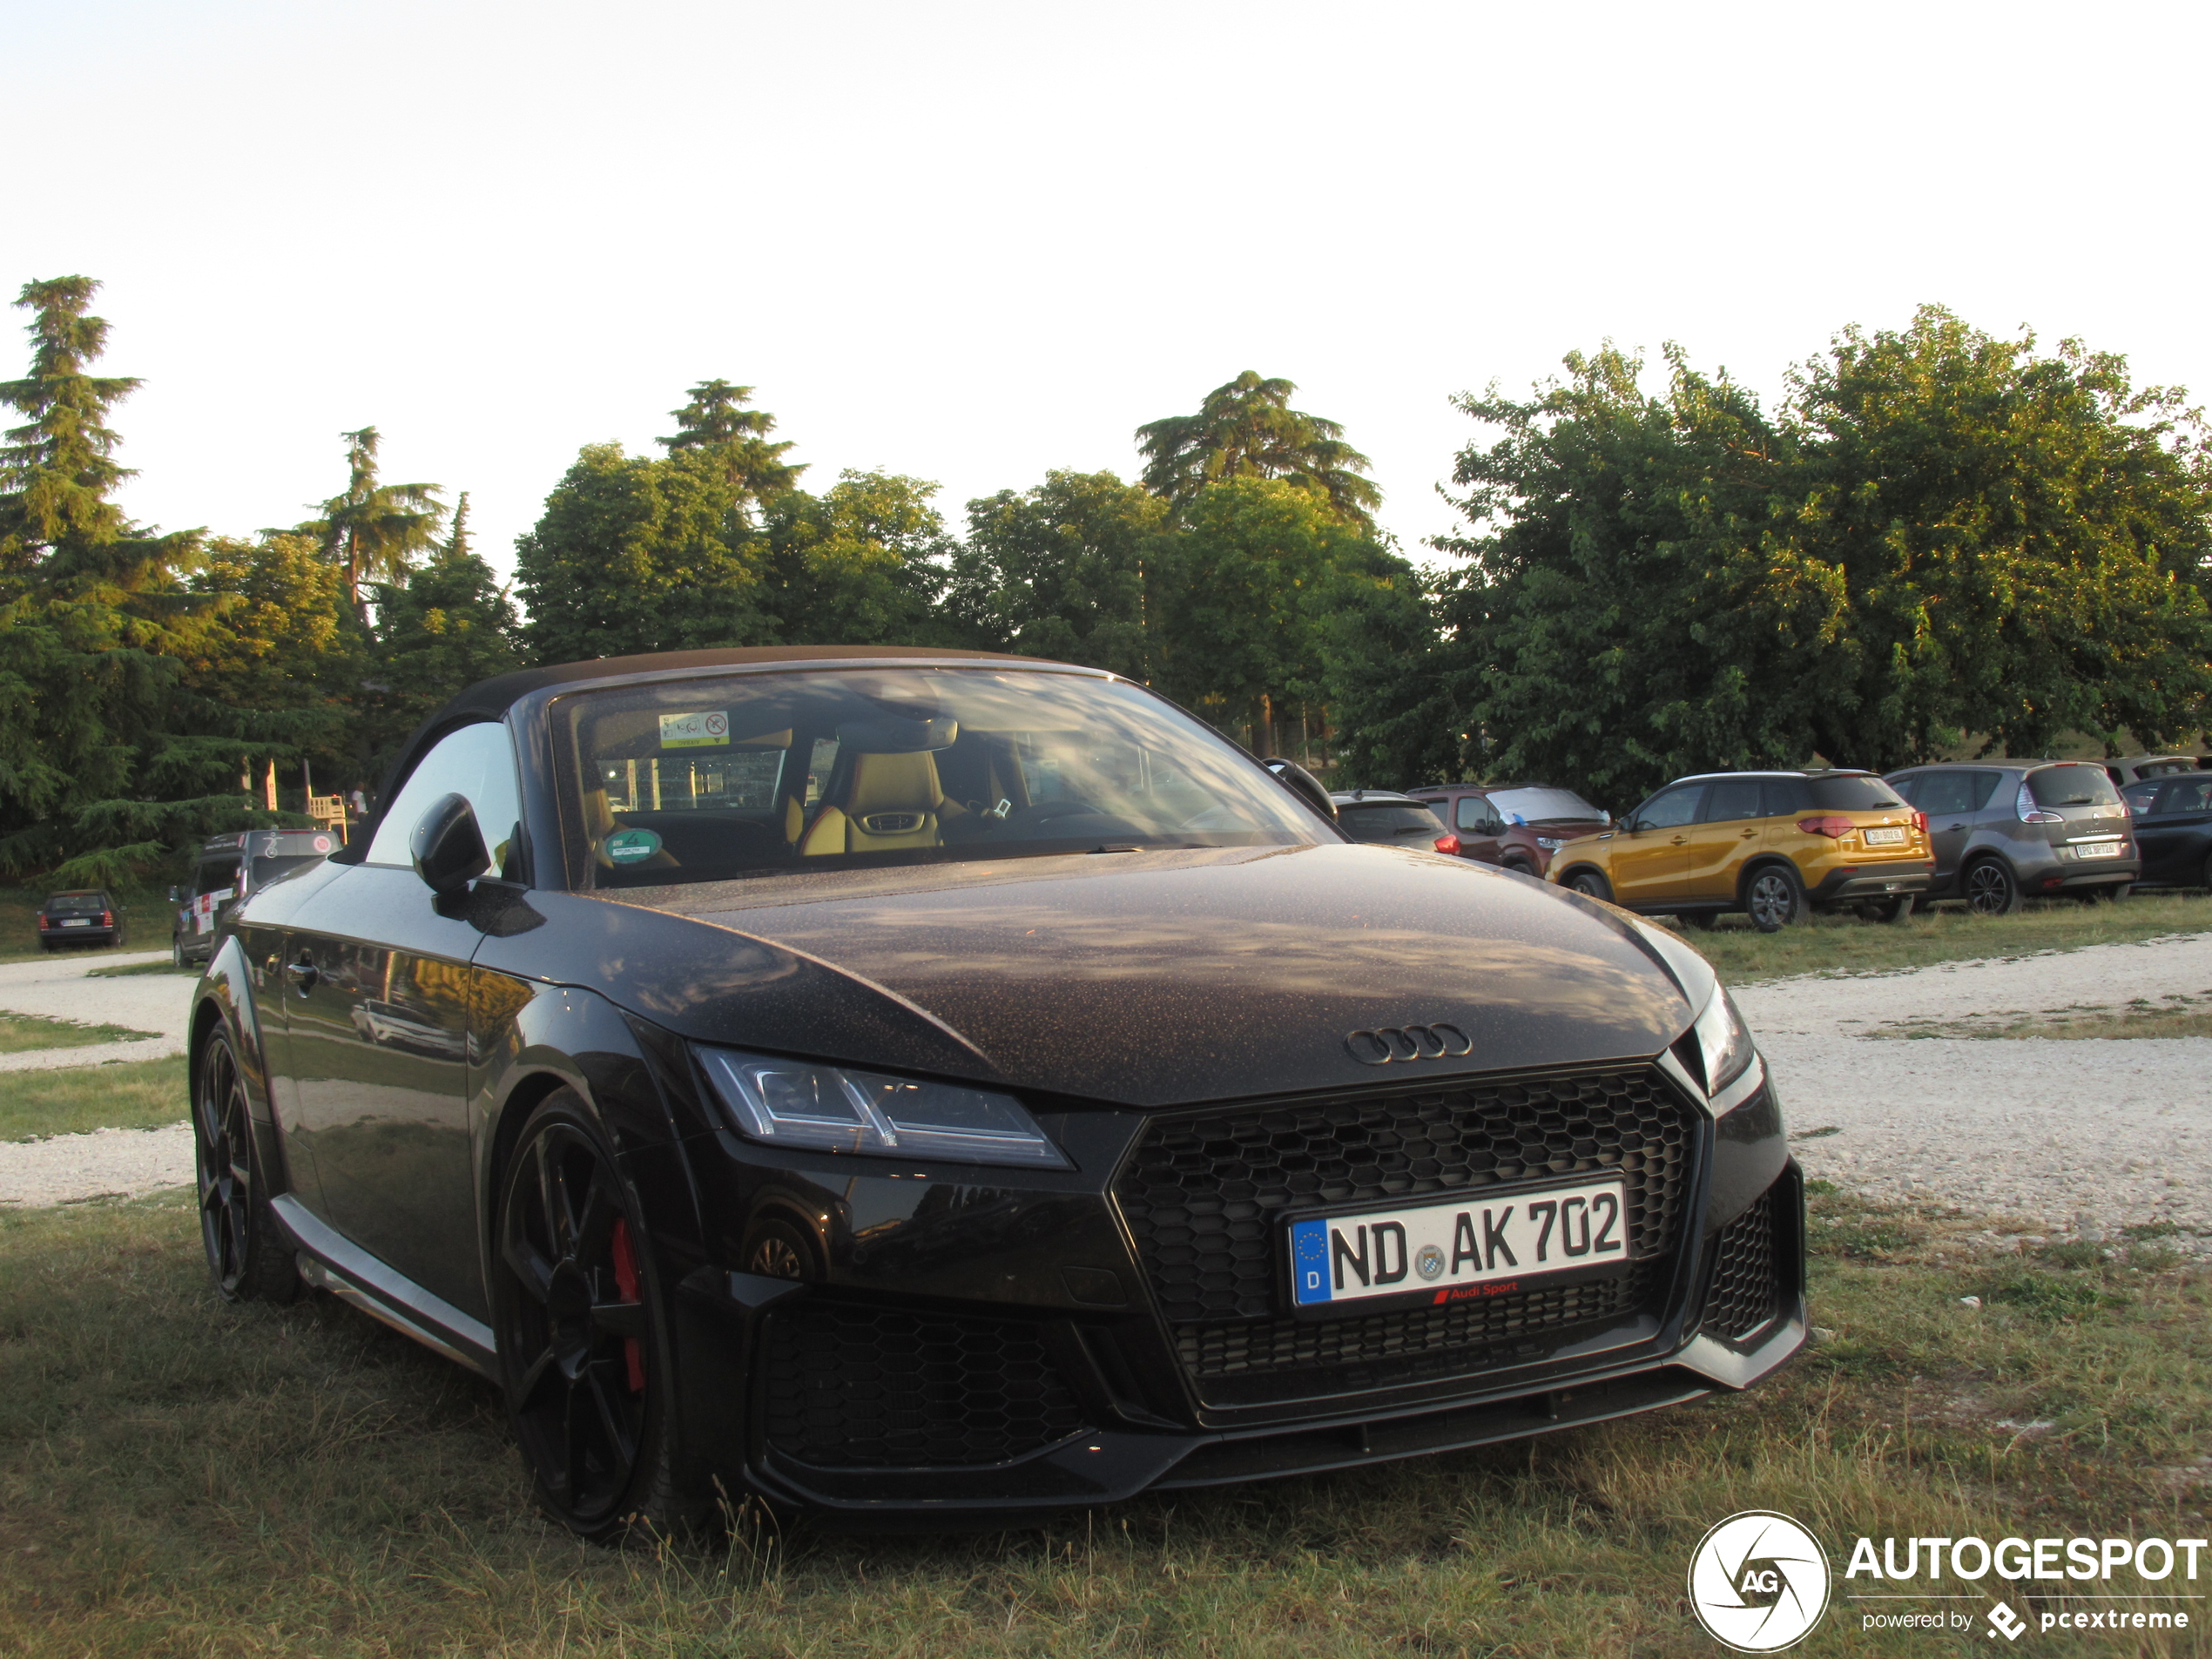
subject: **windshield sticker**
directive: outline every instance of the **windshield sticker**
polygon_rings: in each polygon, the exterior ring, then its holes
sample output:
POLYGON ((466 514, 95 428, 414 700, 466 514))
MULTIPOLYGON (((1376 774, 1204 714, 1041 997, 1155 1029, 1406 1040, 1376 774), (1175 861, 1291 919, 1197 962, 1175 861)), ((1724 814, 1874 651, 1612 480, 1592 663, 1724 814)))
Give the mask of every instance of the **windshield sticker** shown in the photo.
POLYGON ((660 745, 664 748, 726 745, 729 740, 729 717, 726 711, 659 715, 660 745))
POLYGON ((609 860, 617 867, 638 864, 654 856, 661 849, 662 839, 655 831, 644 828, 628 828, 610 833, 603 842, 603 848, 609 860))

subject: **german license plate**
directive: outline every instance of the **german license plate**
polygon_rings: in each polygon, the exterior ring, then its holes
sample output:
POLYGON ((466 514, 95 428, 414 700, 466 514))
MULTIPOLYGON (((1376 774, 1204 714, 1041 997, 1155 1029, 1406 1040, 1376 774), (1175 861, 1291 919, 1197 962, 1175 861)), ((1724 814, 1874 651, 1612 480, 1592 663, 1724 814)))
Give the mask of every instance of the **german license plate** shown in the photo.
POLYGON ((90 919, 86 918, 64 919, 59 925, 64 927, 84 927, 91 925, 90 919))
POLYGON ((1460 1198, 1389 1211, 1300 1219, 1289 1225, 1288 1245, 1294 1305, 1304 1311, 1331 1309, 1389 1298, 1415 1298, 1439 1304, 1517 1291, 1569 1274, 1592 1277, 1630 1261, 1624 1183, 1617 1179, 1525 1190, 1492 1197, 1460 1198))
POLYGON ((1907 838, 1904 828, 1893 827, 1871 827, 1865 832, 1865 841, 1871 846, 1903 845, 1907 838))
POLYGON ((2087 859, 2116 857, 2120 855, 2121 850, 2119 843, 2094 843, 2079 846, 2074 849, 2077 859, 2087 859))

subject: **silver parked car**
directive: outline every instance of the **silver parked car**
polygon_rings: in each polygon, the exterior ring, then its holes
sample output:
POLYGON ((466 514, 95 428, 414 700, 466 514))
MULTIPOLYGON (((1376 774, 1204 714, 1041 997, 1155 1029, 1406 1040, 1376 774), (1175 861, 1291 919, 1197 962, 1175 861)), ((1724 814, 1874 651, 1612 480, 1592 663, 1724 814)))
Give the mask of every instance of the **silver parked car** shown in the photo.
POLYGON ((1911 767, 1888 775, 1886 781, 1926 818, 1936 869, 1922 905, 1946 899, 1964 900, 1979 914, 2005 914, 2018 911, 2024 898, 2073 895, 2086 900, 2123 898, 2141 871, 2129 813, 2102 765, 2094 762, 2007 760, 1911 767))

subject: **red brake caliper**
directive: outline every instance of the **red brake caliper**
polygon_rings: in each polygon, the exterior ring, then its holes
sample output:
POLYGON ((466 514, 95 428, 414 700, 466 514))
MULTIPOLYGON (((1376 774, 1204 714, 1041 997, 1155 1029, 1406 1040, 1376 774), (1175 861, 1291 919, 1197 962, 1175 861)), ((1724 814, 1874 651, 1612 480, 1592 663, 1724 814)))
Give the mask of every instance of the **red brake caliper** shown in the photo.
MULTIPOLYGON (((640 1285, 630 1231, 625 1218, 616 1220, 612 1232, 611 1251, 613 1270, 618 1290, 626 1302, 641 1303, 640 1285)), ((640 1393, 645 1385, 641 1349, 637 1338, 624 1338, 628 1386, 631 1393, 640 1393)))

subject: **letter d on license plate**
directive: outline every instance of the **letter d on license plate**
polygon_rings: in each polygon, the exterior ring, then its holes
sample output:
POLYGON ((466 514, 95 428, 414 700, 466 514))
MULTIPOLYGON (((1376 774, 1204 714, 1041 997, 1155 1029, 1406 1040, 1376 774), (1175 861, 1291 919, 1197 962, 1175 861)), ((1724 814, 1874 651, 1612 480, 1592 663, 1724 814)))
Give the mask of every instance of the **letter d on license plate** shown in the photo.
POLYGON ((1302 1310, 1317 1310, 1386 1298, 1413 1297, 1437 1304, 1518 1291, 1569 1274, 1588 1276, 1631 1260, 1624 1184, 1614 1179, 1460 1199, 1398 1210, 1299 1219, 1287 1229, 1293 1303, 1302 1310))

